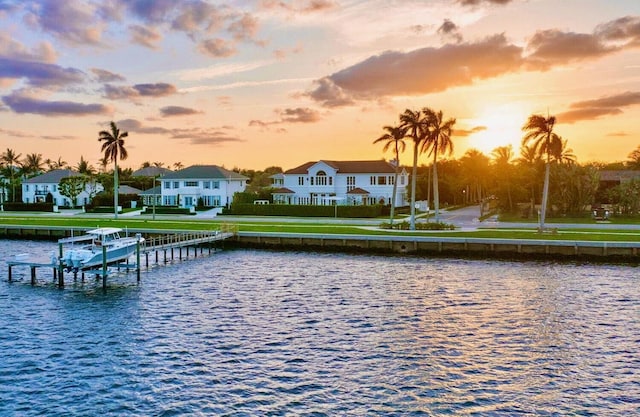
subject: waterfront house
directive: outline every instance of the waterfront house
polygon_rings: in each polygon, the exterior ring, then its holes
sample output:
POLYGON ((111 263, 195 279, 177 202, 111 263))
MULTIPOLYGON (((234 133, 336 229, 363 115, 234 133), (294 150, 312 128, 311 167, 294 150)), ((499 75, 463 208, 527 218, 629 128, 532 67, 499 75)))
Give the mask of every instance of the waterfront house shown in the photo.
POLYGON ((23 203, 29 203, 46 202, 50 194, 49 201, 58 206, 75 206, 88 204, 93 196, 99 192, 103 191, 103 186, 92 180, 86 182, 83 189, 73 202, 67 197, 60 194, 60 189, 59 185, 61 180, 68 177, 77 177, 83 175, 70 169, 56 169, 28 179, 24 180, 22 184, 22 199, 23 203))
MULTIPOLYGON (((383 160, 345 161, 335 161, 321 160, 306 163, 271 177, 274 187, 272 193, 274 203, 298 205, 331 205, 335 204, 358 205, 370 205, 377 204, 390 205, 392 201, 395 165, 383 160)), ((403 167, 399 172, 396 196, 396 206, 403 206, 407 204, 407 198, 408 174, 403 167)))
POLYGON ((229 206, 235 193, 244 191, 249 178, 240 174, 215 165, 194 165, 181 170, 165 174, 160 180, 161 184, 161 206, 177 206, 183 208, 196 207, 199 203, 207 207, 229 206))

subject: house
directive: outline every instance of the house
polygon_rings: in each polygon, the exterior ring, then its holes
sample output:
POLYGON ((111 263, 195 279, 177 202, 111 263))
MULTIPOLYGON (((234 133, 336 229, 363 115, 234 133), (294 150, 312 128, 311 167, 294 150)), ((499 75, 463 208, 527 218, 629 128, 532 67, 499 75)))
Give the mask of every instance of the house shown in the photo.
POLYGON ((162 206, 194 207, 200 203, 205 206, 210 207, 228 206, 232 202, 233 196, 236 192, 243 192, 249 178, 236 172, 230 171, 215 165, 194 165, 181 170, 165 174, 160 180, 162 185, 161 192, 161 202, 162 206))
POLYGON ((59 206, 75 206, 88 204, 93 196, 99 192, 103 191, 102 185, 92 181, 87 181, 84 185, 84 189, 79 193, 74 202, 72 202, 69 197, 61 195, 59 186, 61 179, 69 177, 80 177, 83 175, 69 169, 56 169, 23 181, 22 186, 22 199, 23 203, 29 203, 46 202, 48 194, 53 204, 59 206))
POLYGON ((9 191, 9 178, 6 178, 1 175, 0 176, 0 204, 2 204, 8 201, 9 191))
MULTIPOLYGON (((300 205, 332 205, 336 204, 359 205, 370 205, 377 204, 390 205, 392 200, 395 166, 383 160, 347 161, 335 161, 321 160, 307 163, 271 177, 275 187, 272 192, 274 203, 300 205)), ((403 206, 407 204, 407 196, 408 174, 403 167, 399 172, 396 194, 396 206, 403 206)))

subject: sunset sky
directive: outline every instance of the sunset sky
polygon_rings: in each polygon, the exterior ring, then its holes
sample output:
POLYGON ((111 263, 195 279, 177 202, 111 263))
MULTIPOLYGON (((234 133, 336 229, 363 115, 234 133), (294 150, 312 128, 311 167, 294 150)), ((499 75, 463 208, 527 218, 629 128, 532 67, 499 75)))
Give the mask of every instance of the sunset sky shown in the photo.
MULTIPOLYGON (((454 158, 475 147, 488 155, 497 146, 512 144, 517 155, 525 119, 532 113, 557 115, 556 132, 566 139, 580 162, 624 160, 640 143, 640 0, 264 0, 250 1, 158 0, 0 0, 0 152, 10 148, 22 154, 37 153, 76 165, 81 155, 97 167, 101 155, 98 134, 112 120, 129 133, 126 145, 130 157, 120 165, 137 169, 144 161, 185 164, 210 164, 257 169, 275 165, 288 169, 314 159, 349 160, 392 158, 372 141, 383 133, 382 126, 396 124, 401 111, 429 106, 457 119, 454 158)), ((401 156, 401 163, 411 164, 409 150, 401 156)))

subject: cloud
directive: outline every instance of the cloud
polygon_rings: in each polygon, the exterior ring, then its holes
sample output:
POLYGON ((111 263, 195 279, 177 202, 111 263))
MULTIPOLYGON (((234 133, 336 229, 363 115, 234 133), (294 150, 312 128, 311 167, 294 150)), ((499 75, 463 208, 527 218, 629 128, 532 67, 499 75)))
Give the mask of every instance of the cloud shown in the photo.
POLYGON ((196 114, 200 114, 203 112, 197 110, 185 107, 177 106, 167 106, 160 109, 161 114, 163 117, 180 116, 192 115, 196 114))
POLYGON ((157 83, 153 84, 137 84, 133 86, 114 86, 110 84, 105 84, 104 87, 105 97, 114 100, 136 100, 142 97, 161 97, 174 94, 178 91, 174 85, 166 83, 157 83))
POLYGON ((282 110, 275 110, 279 117, 279 120, 270 121, 252 120, 249 122, 249 126, 254 127, 268 128, 269 126, 290 123, 315 123, 322 119, 319 111, 309 108, 303 108, 299 107, 297 108, 289 108, 282 110))
POLYGON ((157 44, 163 37, 155 30, 144 26, 138 25, 131 25, 129 29, 131 36, 132 41, 135 43, 150 49, 157 49, 157 44))
POLYGON ((243 41, 250 40, 255 41, 255 37, 257 33, 259 26, 257 19, 251 15, 247 13, 245 13, 238 19, 233 22, 229 25, 228 30, 232 35, 235 40, 239 41, 243 41))
POLYGON ((456 43, 462 42, 463 38, 461 34, 457 25, 448 19, 445 19, 441 26, 438 28, 437 32, 441 37, 444 41, 452 41, 456 43))
POLYGON ((131 133, 164 135, 172 139, 182 140, 187 139, 191 144, 198 145, 215 145, 230 142, 244 142, 243 139, 230 135, 217 128, 203 128, 181 129, 179 128, 171 129, 155 126, 143 126, 140 121, 133 119, 126 119, 116 122, 121 129, 131 133))
POLYGON ((127 80, 124 76, 117 74, 104 70, 95 68, 91 68, 90 71, 96 76, 96 80, 101 83, 117 82, 121 82, 127 80))
POLYGON ((0 57, 4 57, 9 59, 13 59, 23 61, 31 61, 49 63, 55 62, 57 58, 57 53, 49 42, 42 42, 36 47, 30 50, 29 50, 22 44, 14 39, 8 33, 0 33, 0 57))
POLYGON ((72 84, 78 84, 85 81, 85 73, 75 68, 64 68, 57 65, 39 62, 25 61, 17 59, 6 58, 0 57, 0 78, 19 79, 25 78, 30 86, 39 87, 43 87, 62 86, 72 84))
POLYGON ((274 10, 281 9, 290 12, 301 13, 305 14, 319 12, 335 8, 337 3, 327 0, 307 0, 288 2, 280 0, 264 0, 259 4, 263 9, 274 10))
POLYGON ((617 132, 612 132, 606 135, 606 136, 611 137, 623 137, 632 136, 628 133, 623 131, 619 131, 617 132))
POLYGON ((602 24, 597 26, 594 33, 601 39, 608 41, 614 41, 631 42, 636 46, 640 46, 640 17, 636 16, 627 16, 602 24))
POLYGON ((95 8, 90 3, 78 0, 67 0, 63 1, 53 0, 41 0, 36 7, 31 7, 27 16, 27 21, 31 22, 42 30, 53 35, 64 42, 75 45, 100 45, 103 25, 95 12, 95 8))
POLYGON ((487 126, 476 126, 469 129, 454 129, 453 134, 454 135, 458 137, 467 137, 475 133, 476 133, 487 130, 487 126))
POLYGON ((428 47, 408 52, 388 51, 363 61, 317 81, 317 87, 307 94, 312 98, 323 103, 324 106, 335 107, 353 103, 357 99, 376 99, 382 96, 399 95, 417 95, 443 91, 452 87, 472 84, 476 80, 485 79, 520 70, 522 65, 522 48, 508 43, 504 35, 497 35, 472 43, 448 44, 438 48, 428 47))
POLYGON ((29 97, 20 93, 12 93, 11 95, 3 96, 2 101, 13 111, 20 114, 27 113, 36 114, 46 116, 75 116, 98 115, 109 114, 114 110, 110 107, 99 104, 88 104, 66 101, 48 101, 35 98, 29 97))
POLYGON ((236 54, 237 50, 233 42, 229 41, 219 38, 213 39, 208 39, 200 43, 199 48, 200 51, 205 54, 215 58, 224 58, 232 56, 236 54))
POLYGON ((573 123, 582 120, 593 120, 606 115, 615 115, 623 113, 622 108, 640 104, 640 92, 625 92, 625 93, 572 103, 569 110, 557 115, 557 119, 559 123, 573 123))
POLYGON ((217 9, 214 5, 204 2, 192 2, 184 5, 179 14, 172 22, 172 29, 186 32, 189 36, 194 37, 198 32, 203 31, 206 33, 210 33, 221 28, 224 20, 224 14, 217 9))

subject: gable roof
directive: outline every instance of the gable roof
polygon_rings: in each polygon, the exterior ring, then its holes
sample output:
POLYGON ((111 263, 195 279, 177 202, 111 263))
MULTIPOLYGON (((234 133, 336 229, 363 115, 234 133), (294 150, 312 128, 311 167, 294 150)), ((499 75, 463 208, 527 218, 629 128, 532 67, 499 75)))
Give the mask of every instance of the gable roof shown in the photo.
POLYGON ((142 190, 126 185, 119 185, 118 190, 119 194, 133 194, 137 195, 141 193, 142 190))
POLYGON ((236 172, 230 171, 215 165, 194 165, 181 170, 169 173, 164 176, 163 179, 225 179, 244 180, 248 180, 249 178, 236 172))
POLYGON ((355 174, 360 173, 386 173, 394 173, 395 169, 393 165, 384 160, 343 161, 335 161, 322 160, 309 162, 284 172, 286 174, 307 174, 310 167, 320 162, 324 163, 334 168, 337 172, 342 174, 351 173, 355 174))
POLYGON ((53 170, 26 180, 24 183, 50 183, 59 184, 60 180, 64 178, 77 176, 82 175, 70 169, 56 169, 58 170, 53 170))
POLYGON ((282 188, 276 188, 272 190, 271 194, 295 194, 295 192, 285 187, 280 187, 282 188))
POLYGON ((155 186, 157 187, 150 188, 146 190, 140 192, 139 195, 143 196, 150 195, 150 196, 157 195, 161 195, 161 186, 155 186))
POLYGON ((627 182, 631 180, 640 178, 640 171, 634 170, 601 170, 600 173, 600 181, 606 181, 627 182))
POLYGON ((361 188, 357 187, 347 192, 347 194, 354 195, 369 195, 370 193, 370 192, 361 188))

